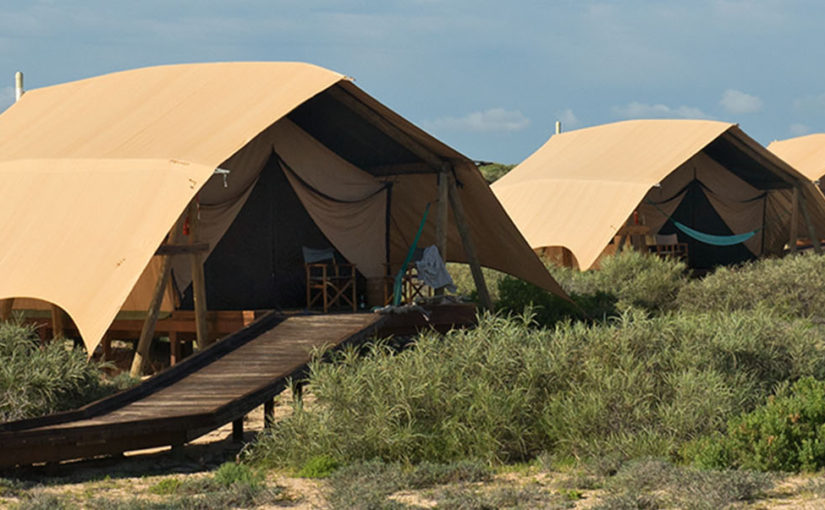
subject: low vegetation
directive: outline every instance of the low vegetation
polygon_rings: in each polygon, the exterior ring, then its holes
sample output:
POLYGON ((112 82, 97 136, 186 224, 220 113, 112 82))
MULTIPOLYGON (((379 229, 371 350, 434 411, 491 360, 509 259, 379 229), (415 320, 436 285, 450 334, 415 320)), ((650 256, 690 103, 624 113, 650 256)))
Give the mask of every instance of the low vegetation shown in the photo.
MULTIPOLYGON (((249 507, 282 499, 280 488, 267 484, 262 474, 273 467, 322 485, 332 508, 404 508, 417 505, 444 508, 571 508, 585 495, 600 494, 592 508, 722 508, 762 497, 776 485, 780 475, 764 472, 814 472, 825 468, 825 319, 824 257, 811 254, 721 268, 702 279, 691 279, 682 263, 629 252, 604 261, 601 270, 583 273, 554 267, 552 273, 572 298, 572 303, 500 273, 490 272, 498 313, 482 315, 476 329, 421 334, 403 351, 396 342, 378 341, 363 348, 351 348, 312 362, 306 382, 307 404, 296 402, 293 411, 246 449, 241 464, 228 464, 199 482, 166 478, 154 484, 148 492, 164 499, 164 507, 145 497, 123 505, 103 498, 84 503, 91 508, 185 508, 249 507), (523 470, 520 483, 513 483, 502 470, 523 470), (568 480, 548 482, 535 471, 568 480)), ((9 363, 48 354, 70 365, 67 369, 54 360, 42 373, 70 373, 87 363, 67 346, 42 348, 30 330, 7 324, 0 331, 0 348, 9 363)), ((58 400, 86 398, 44 383, 49 392, 32 382, 25 398, 44 409, 58 400)), ((9 484, 6 490, 55 509, 66 502, 9 484)), ((99 373, 66 378, 99 392, 104 385, 99 373)), ((35 409, 14 401, 1 390, 8 409, 35 409)), ((469 272, 457 276, 459 287, 468 287, 469 272)), ((808 492, 825 494, 815 483, 808 492)))
POLYGON ((42 345, 33 327, 13 322, 0 322, 0 422, 32 417, 77 407, 119 390, 133 383, 128 377, 122 377, 112 380, 106 379, 99 364, 87 362, 85 351, 74 348, 71 341, 55 341, 42 345))

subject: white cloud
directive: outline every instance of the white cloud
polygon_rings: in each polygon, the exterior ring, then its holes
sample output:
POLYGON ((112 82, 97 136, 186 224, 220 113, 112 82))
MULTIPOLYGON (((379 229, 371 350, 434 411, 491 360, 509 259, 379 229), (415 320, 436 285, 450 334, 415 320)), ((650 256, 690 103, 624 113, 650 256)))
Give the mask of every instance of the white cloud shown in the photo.
POLYGON ((644 104, 635 101, 623 106, 614 106, 612 109, 614 113, 622 117, 630 119, 635 118, 679 118, 708 119, 712 118, 710 115, 706 114, 698 108, 686 106, 671 107, 663 104, 644 104))
POLYGON ((563 130, 568 130, 575 129, 581 126, 581 122, 571 109, 568 108, 561 112, 557 113, 556 119, 561 122, 563 130))
POLYGON ((444 117, 425 123, 425 128, 436 131, 441 130, 478 132, 492 132, 499 131, 511 132, 523 130, 529 126, 531 120, 517 110, 506 110, 502 108, 494 108, 483 111, 474 112, 462 117, 444 117))
POLYGON ((793 106, 796 111, 809 113, 813 112, 818 113, 825 111, 825 93, 821 94, 804 96, 794 100, 793 106))
POLYGON ((729 113, 734 114, 742 114, 755 113, 761 110, 763 106, 763 102, 759 97, 740 91, 733 89, 727 89, 718 103, 729 113))
POLYGON ((799 123, 795 123, 790 125, 788 131, 793 136, 800 136, 808 134, 810 132, 810 128, 806 125, 799 123))

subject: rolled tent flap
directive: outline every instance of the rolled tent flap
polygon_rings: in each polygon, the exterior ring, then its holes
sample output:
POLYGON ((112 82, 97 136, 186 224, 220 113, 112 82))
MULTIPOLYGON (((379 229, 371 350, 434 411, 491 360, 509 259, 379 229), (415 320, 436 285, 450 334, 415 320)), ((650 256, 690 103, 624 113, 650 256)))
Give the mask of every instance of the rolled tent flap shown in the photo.
POLYGON ((37 160, 0 162, 0 196, 4 197, 0 207, 4 220, 0 226, 0 239, 5 240, 0 255, 0 298, 31 297, 46 300, 63 308, 78 326, 88 352, 92 353, 170 228, 202 184, 212 174, 213 168, 176 161, 140 160, 57 159, 46 162, 37 160))

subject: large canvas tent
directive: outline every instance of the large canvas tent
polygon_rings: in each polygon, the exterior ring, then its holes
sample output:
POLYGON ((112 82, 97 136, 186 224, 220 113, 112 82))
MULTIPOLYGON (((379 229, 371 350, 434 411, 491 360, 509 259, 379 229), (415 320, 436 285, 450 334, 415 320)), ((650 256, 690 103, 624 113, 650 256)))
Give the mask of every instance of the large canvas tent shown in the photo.
MULTIPOLYGON (((126 71, 30 91, 0 116, 0 269, 0 298, 36 298, 61 306, 76 324, 90 353, 124 303, 144 311, 158 270, 152 256, 193 199, 199 204, 201 238, 222 261, 212 268, 207 257, 207 290, 212 276, 220 292, 212 297, 219 305, 235 308, 277 304, 283 295, 279 270, 283 264, 299 264, 300 244, 328 242, 366 277, 380 277, 401 265, 428 202, 436 201, 439 175, 452 175, 481 264, 513 274, 559 294, 563 293, 513 225, 471 161, 420 130, 356 87, 350 79, 325 69, 303 63, 216 63, 165 66, 126 71), (243 217, 244 224, 235 229, 233 221, 243 217), (217 176, 216 169, 230 171, 217 176)), ((465 249, 451 218, 447 230, 447 259, 466 262, 465 249)), ((192 278, 186 260, 174 265, 174 294, 185 294, 192 278)), ((434 244, 436 227, 428 221, 420 244, 434 244)))
POLYGON ((581 269, 590 268, 635 210, 640 222, 649 226, 652 234, 678 233, 679 240, 689 244, 690 263, 694 268, 741 261, 766 254, 779 254, 792 235, 791 223, 800 232, 825 232, 825 211, 819 193, 807 179, 745 134, 737 125, 706 120, 632 120, 583 129, 555 135, 538 150, 491 187, 533 248, 564 247, 571 251, 581 269), (703 233, 721 236, 757 232, 749 240, 732 246, 714 246, 688 236, 675 228, 674 220, 703 233))
POLYGON ((817 133, 773 142, 767 148, 792 166, 811 181, 818 183, 819 187, 823 189, 822 179, 825 174, 825 133, 817 133))

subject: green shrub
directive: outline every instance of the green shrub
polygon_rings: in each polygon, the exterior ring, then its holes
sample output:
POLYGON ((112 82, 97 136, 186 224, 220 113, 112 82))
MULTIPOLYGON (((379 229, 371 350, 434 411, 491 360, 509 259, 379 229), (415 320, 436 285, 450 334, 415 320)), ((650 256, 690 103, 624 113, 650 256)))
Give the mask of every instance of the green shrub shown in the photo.
POLYGON ((790 386, 781 386, 776 395, 768 398, 766 403, 751 411, 730 420, 726 434, 717 434, 700 440, 686 448, 687 454, 696 464, 706 467, 733 467, 766 471, 815 471, 825 467, 825 382, 807 376, 790 386))
POLYGON ((225 462, 215 472, 213 476, 213 480, 216 485, 226 488, 232 485, 244 485, 252 487, 258 487, 263 481, 265 473, 252 469, 249 465, 232 462, 225 462))
POLYGON ((158 495, 169 495, 177 493, 180 489, 183 483, 179 478, 165 478, 148 488, 150 493, 158 495))
POLYGON ((305 463, 298 473, 298 476, 309 478, 326 478, 340 466, 340 462, 326 455, 320 455, 311 458, 305 463))
POLYGON ((12 322, 2 322, 0 326, 0 422, 32 417, 77 407, 102 397, 116 390, 112 385, 105 383, 99 365, 87 361, 85 353, 79 349, 74 349, 70 342, 56 340, 42 347, 33 327, 12 322))
POLYGON ((665 456, 673 454, 686 442, 715 430, 723 430, 728 417, 759 405, 778 383, 807 375, 825 377, 825 330, 805 320, 788 320, 751 312, 700 314, 672 313, 654 317, 635 311, 605 324, 561 323, 551 330, 530 328, 531 317, 512 318, 484 315, 475 330, 454 331, 443 337, 428 332, 417 338, 413 348, 399 353, 385 344, 374 344, 365 354, 353 349, 338 354, 332 363, 312 362, 308 388, 317 398, 313 406, 297 407, 292 415, 278 423, 253 449, 252 458, 268 464, 300 468, 313 457, 327 455, 345 464, 374 458, 408 462, 451 462, 464 459, 507 462, 527 460, 545 451, 564 456, 626 459, 646 455, 665 456))
POLYGON ((825 317, 825 279, 819 277, 825 270, 825 255, 804 254, 780 259, 763 259, 737 267, 721 267, 701 280, 692 281, 679 291, 678 300, 680 308, 689 311, 729 311, 747 309, 769 309, 778 314, 800 317, 825 317))
POLYGON ((651 311, 657 311, 673 309, 674 301, 680 290, 687 283, 686 266, 676 259, 659 257, 628 250, 603 259, 600 264, 600 269, 582 272, 574 269, 549 266, 552 274, 567 292, 579 296, 593 296, 601 294, 615 297, 617 309, 622 310, 632 306, 651 311))

